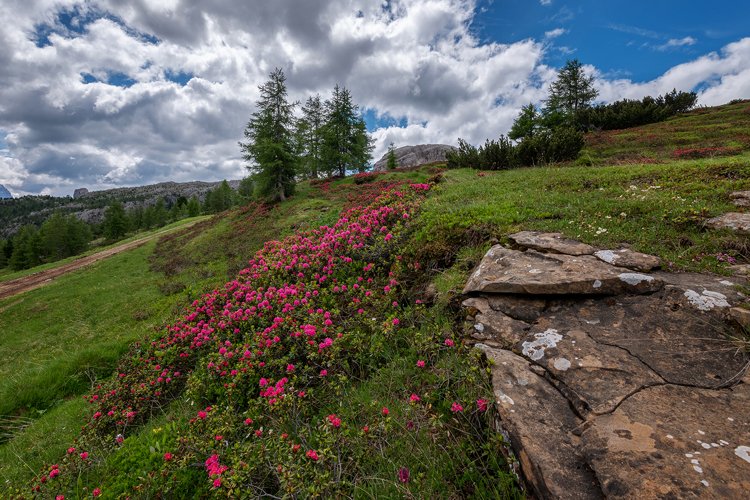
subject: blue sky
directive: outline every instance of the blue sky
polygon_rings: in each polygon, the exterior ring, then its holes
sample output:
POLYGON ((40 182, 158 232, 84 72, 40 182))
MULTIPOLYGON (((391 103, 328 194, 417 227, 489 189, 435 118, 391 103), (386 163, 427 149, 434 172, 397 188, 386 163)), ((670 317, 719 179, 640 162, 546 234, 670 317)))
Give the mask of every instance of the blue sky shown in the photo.
POLYGON ((750 34, 750 2, 739 0, 717 0, 709 2, 690 0, 579 0, 575 1, 553 0, 546 2, 527 0, 484 0, 478 3, 478 14, 472 24, 481 39, 507 43, 512 43, 524 38, 543 39, 546 32, 561 28, 566 32, 554 38, 552 50, 548 51, 545 61, 558 68, 570 57, 599 68, 604 74, 641 81, 654 79, 672 67, 707 53, 719 50, 727 44, 750 34))
POLYGON ((521 107, 531 102, 541 106, 557 70, 570 58, 578 58, 595 78, 601 102, 662 94, 673 89, 697 91, 701 105, 714 105, 750 96, 750 2, 535 0, 242 0, 1 0, 0 5, 0 75, 0 182, 15 194, 70 194, 79 186, 93 190, 171 181, 238 179, 247 173, 238 145, 258 97, 258 88, 276 66, 285 70, 290 99, 302 102, 317 92, 325 99, 336 84, 347 87, 362 111, 375 142, 375 161, 390 144, 456 143, 459 137, 475 144, 507 132, 521 107))

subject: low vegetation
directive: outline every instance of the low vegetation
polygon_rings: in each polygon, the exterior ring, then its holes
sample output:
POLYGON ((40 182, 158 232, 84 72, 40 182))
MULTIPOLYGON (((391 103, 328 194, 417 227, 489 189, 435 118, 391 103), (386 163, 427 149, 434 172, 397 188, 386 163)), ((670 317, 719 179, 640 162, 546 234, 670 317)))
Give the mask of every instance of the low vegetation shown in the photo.
MULTIPOLYGON (((520 497, 500 435, 493 430, 492 395, 484 362, 461 344, 462 324, 457 302, 465 278, 491 244, 520 229, 553 230, 601 247, 629 247, 662 256, 666 268, 727 273, 729 263, 750 263, 750 249, 744 236, 703 228, 706 218, 731 210, 729 192, 750 189, 750 147, 737 143, 734 156, 676 156, 675 149, 714 147, 700 140, 670 145, 658 161, 592 167, 571 164, 496 171, 426 168, 302 182, 287 202, 271 206, 254 201, 166 237, 156 245, 113 258, 23 297, 0 302, 0 322, 13 326, 0 339, 7 369, 1 401, 10 401, 0 412, 12 416, 7 441, 0 445, 0 496, 125 496, 228 496, 235 495, 368 496, 520 497), (60 324, 54 331, 28 317, 60 324), (50 436, 53 421, 61 430, 50 436)), ((644 128, 664 135, 679 120, 690 120, 699 130, 713 118, 698 110, 644 128)), ((585 154, 602 159, 627 143, 600 145, 587 140, 585 154)), ((738 115, 743 102, 716 109, 738 115)))

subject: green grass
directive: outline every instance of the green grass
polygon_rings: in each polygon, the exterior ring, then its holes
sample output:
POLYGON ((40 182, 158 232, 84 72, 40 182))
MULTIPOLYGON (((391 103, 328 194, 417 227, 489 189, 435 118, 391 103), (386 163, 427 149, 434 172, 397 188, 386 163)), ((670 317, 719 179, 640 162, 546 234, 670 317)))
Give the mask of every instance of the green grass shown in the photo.
POLYGON ((147 257, 155 247, 153 242, 135 250, 114 256, 83 270, 64 275, 50 285, 0 302, 0 324, 9 325, 0 332, 0 414, 23 414, 49 408, 66 397, 86 391, 96 378, 108 375, 129 343, 148 334, 161 324, 181 297, 166 298, 160 293, 157 285, 159 277, 148 270, 147 257))
POLYGON ((109 244, 94 246, 80 254, 56 261, 36 266, 32 268, 15 271, 9 268, 4 268, 0 269, 0 282, 9 281, 33 274, 38 272, 56 268, 60 266, 74 261, 80 258, 123 244, 139 239, 157 235, 162 233, 166 233, 189 224, 199 222, 212 216, 197 216, 199 217, 188 218, 180 220, 156 229, 145 231, 140 231, 125 239, 109 244))
MULTIPOLYGON (((750 99, 732 104, 709 108, 699 108, 687 113, 675 116, 663 122, 622 130, 605 131, 587 134, 585 148, 580 155, 579 162, 592 165, 601 165, 663 162, 672 160, 676 150, 688 148, 730 148, 745 152, 750 151, 750 99)), ((721 154, 720 150, 714 154, 721 154)))
POLYGON ((510 233, 521 230, 559 231, 570 237, 604 248, 618 247, 626 243, 635 250, 658 255, 673 269, 722 271, 724 265, 715 257, 720 253, 730 254, 742 261, 750 261, 750 246, 746 237, 723 231, 705 230, 702 225, 707 218, 735 209, 728 196, 731 191, 750 188, 750 155, 741 155, 736 157, 672 162, 656 165, 628 165, 605 167, 553 167, 493 172, 464 170, 446 171, 444 182, 439 185, 424 206, 418 241, 424 252, 431 255, 446 255, 446 262, 458 248, 485 244, 490 238, 502 239, 510 233))
POLYGON ((0 497, 5 487, 13 485, 21 485, 27 482, 36 475, 43 465, 56 462, 77 436, 83 423, 82 413, 88 404, 79 397, 66 401, 40 415, 29 426, 18 432, 12 440, 4 444, 0 444, 0 497))

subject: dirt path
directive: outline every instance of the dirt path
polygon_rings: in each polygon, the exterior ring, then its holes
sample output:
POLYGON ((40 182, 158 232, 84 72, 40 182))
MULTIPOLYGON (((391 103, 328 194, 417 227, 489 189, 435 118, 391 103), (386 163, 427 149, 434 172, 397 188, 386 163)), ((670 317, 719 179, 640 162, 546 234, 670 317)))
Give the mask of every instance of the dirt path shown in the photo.
POLYGON ((137 248, 156 238, 173 231, 189 227, 199 221, 155 233, 151 235, 119 245, 104 250, 75 260, 57 267, 5 282, 0 282, 0 300, 20 294, 43 286, 68 273, 85 267, 119 253, 137 248))

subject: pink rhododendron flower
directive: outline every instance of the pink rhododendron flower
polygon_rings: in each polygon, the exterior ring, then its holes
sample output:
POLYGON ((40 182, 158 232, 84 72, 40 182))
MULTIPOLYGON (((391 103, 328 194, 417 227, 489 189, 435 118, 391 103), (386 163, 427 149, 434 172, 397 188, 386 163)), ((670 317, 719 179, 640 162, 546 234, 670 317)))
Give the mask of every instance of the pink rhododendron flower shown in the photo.
POLYGON ((314 461, 317 461, 319 458, 318 454, 313 450, 308 450, 306 454, 307 457, 314 461))
POLYGON ((222 483, 221 478, 218 478, 213 481, 213 486, 214 488, 218 488, 220 487, 222 483))
POLYGON ((89 456, 88 452, 85 452, 85 451, 79 454, 79 455, 82 460, 87 460, 88 456, 89 456))
POLYGON ((392 323, 395 327, 396 326, 400 324, 400 322, 398 318, 394 318, 392 321, 392 323))
POLYGON ((421 399, 417 394, 413 393, 412 393, 410 397, 410 401, 413 402, 417 402, 421 400, 421 399))
POLYGON ((320 371, 320 376, 323 377, 327 376, 328 373, 326 369, 324 369, 320 371))
POLYGON ((420 359, 421 360, 417 360, 416 365, 416 366, 421 368, 425 367, 425 361, 420 359))
POLYGON ((382 414, 385 416, 389 415, 390 412, 388 408, 387 407, 383 407, 382 410, 382 414))
POLYGON ((488 400, 479 398, 476 402, 479 410, 479 411, 483 412, 487 411, 488 407, 488 400))
POLYGON ((451 406, 451 411, 455 413, 461 412, 463 411, 463 407, 457 402, 453 402, 451 406))
POLYGON ((173 459, 173 455, 171 453, 167 452, 166 452, 163 457, 165 461, 170 461, 173 459))
POLYGON ((408 483, 409 481, 410 475, 409 470, 405 467, 401 467, 398 472, 398 478, 400 482, 404 483, 408 483))
POLYGON ((452 339, 448 338, 446 338, 444 344, 449 347, 450 347, 454 346, 454 342, 452 339))
POLYGON ((99 497, 101 494, 101 489, 99 488, 95 488, 92 492, 92 496, 95 497, 99 497))

